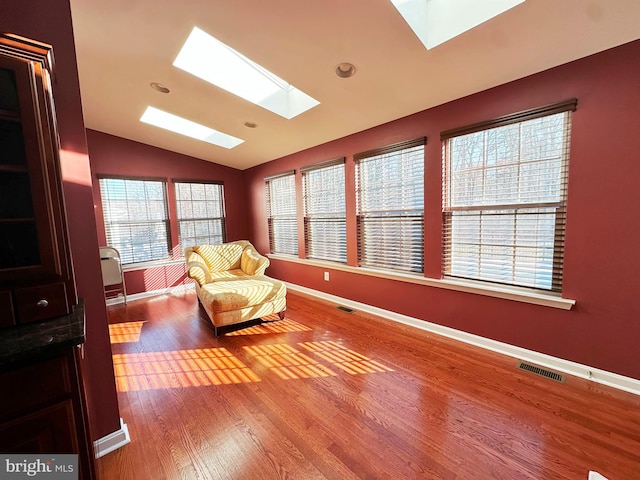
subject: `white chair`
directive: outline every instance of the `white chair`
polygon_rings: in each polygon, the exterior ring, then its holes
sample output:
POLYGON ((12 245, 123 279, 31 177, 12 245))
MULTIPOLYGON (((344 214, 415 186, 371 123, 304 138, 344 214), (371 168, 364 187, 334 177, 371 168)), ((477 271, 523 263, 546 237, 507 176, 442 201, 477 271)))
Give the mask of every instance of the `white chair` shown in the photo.
POLYGON ((107 246, 102 246, 100 250, 101 267, 105 296, 108 297, 114 294, 116 297, 122 293, 125 305, 127 302, 125 281, 119 251, 115 248, 107 246))

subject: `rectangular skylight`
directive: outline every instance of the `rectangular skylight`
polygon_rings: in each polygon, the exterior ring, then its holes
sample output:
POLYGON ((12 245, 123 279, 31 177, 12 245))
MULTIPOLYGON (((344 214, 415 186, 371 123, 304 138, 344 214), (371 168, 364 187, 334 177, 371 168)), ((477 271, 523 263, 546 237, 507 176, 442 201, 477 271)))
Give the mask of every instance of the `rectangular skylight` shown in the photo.
POLYGON ((245 141, 205 126, 150 106, 148 106, 141 118, 140 121, 183 135, 215 145, 229 149, 233 148, 245 141))
POLYGON ((390 0, 428 50, 447 41, 526 1, 524 0, 390 0))
POLYGON ((177 67, 250 102, 262 107, 285 118, 290 119, 318 105, 318 101, 288 83, 238 52, 195 26, 173 64, 177 67))

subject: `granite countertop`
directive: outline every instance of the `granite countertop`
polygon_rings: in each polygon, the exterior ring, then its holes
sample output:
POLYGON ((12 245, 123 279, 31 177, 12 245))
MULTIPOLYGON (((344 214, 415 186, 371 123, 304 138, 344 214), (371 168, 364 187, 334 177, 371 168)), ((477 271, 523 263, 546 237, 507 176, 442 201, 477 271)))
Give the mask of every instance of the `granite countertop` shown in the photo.
POLYGON ((74 306, 71 314, 39 322, 0 329, 0 368, 5 369, 17 364, 56 355, 64 349, 84 343, 85 339, 85 316, 84 301, 80 299, 78 304, 74 306))

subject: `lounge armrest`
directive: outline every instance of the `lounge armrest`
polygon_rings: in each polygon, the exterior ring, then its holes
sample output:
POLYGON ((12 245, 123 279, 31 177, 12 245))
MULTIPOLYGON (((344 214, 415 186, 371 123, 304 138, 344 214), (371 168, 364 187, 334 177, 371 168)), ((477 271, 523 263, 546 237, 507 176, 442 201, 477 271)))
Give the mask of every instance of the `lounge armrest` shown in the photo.
POLYGON ((200 286, 210 283, 212 280, 209 268, 204 259, 204 258, 190 248, 185 248, 186 268, 188 276, 198 282, 200 286))
POLYGON ((270 263, 269 259, 261 254, 251 246, 247 246, 243 251, 241 259, 241 269, 248 275, 263 275, 270 263))

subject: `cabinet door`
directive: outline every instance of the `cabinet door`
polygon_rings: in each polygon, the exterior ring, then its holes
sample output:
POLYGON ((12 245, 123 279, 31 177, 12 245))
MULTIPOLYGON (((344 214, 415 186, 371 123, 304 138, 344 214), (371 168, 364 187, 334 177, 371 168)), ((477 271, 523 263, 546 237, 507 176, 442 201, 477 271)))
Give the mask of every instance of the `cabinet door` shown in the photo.
POLYGON ((6 453, 77 453, 78 451, 73 412, 73 406, 71 400, 67 400, 4 424, 0 424, 0 451, 6 453))
POLYGON ((13 310, 13 304, 11 295, 11 291, 0 291, 0 327, 10 326, 15 325, 15 318, 13 310))
POLYGON ((62 275, 57 249, 55 224, 51 207, 52 195, 48 182, 51 174, 47 172, 47 157, 51 155, 50 123, 48 119, 49 106, 42 104, 44 86, 48 73, 41 63, 27 59, 8 56, 0 49, 0 283, 8 282, 42 280, 54 280, 62 275))

